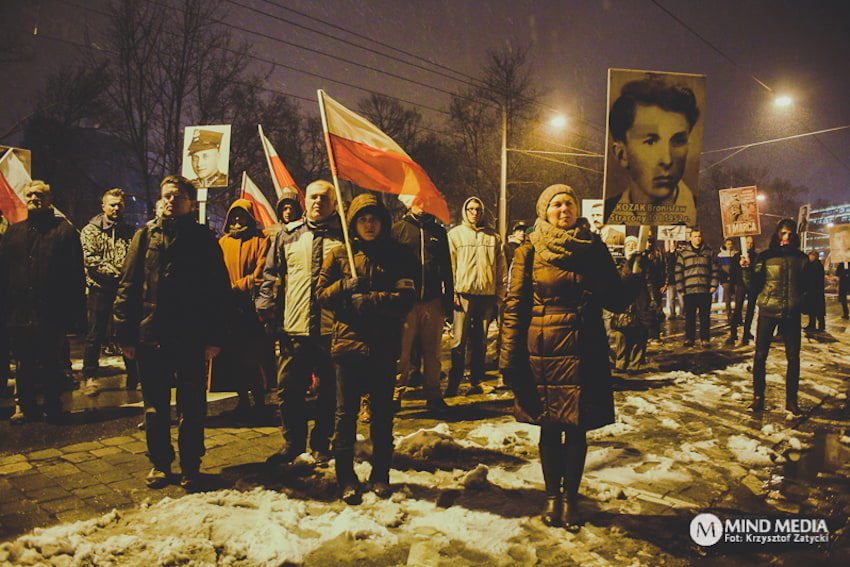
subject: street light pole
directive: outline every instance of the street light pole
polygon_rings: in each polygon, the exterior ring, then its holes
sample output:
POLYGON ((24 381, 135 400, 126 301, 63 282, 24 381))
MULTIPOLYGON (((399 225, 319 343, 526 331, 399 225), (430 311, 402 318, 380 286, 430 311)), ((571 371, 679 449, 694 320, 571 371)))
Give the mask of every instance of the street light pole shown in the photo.
POLYGON ((501 132, 501 164, 500 187, 498 206, 498 231, 503 243, 505 242, 507 227, 507 129, 507 114, 505 104, 501 108, 502 127, 501 132))

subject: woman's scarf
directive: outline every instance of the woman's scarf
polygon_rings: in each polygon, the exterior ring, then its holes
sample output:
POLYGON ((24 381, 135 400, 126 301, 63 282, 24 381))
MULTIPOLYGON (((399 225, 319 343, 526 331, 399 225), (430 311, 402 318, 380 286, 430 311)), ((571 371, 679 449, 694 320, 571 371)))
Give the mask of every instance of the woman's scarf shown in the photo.
POLYGON ((591 233, 586 229, 575 227, 565 230, 556 227, 544 220, 537 220, 533 231, 530 235, 529 239, 534 248, 535 255, 550 263, 555 263, 568 258, 589 248, 593 242, 591 233))

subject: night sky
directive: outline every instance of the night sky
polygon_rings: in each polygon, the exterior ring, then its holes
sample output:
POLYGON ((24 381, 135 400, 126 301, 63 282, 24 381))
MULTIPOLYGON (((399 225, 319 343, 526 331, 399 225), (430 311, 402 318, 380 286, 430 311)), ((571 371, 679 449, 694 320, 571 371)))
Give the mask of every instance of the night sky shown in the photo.
MULTIPOLYGON (((245 8, 239 3, 362 45, 366 41, 279 7, 288 7, 469 75, 478 76, 487 50, 509 42, 529 47, 539 91, 549 108, 561 110, 571 118, 566 132, 540 131, 542 145, 546 138, 597 152, 603 152, 608 67, 705 74, 708 82, 704 151, 850 124, 850 1, 829 2, 656 0, 715 47, 709 46, 650 0, 501 1, 467 0, 353 0, 291 1, 237 0, 225 3, 228 22, 449 91, 455 91, 462 83, 342 43, 245 8), (751 74, 777 92, 794 97, 791 108, 774 108, 772 93, 758 84, 751 74)), ((100 8, 106 4, 101 0, 3 0, 0 12, 4 50, 0 136, 29 112, 48 75, 75 59, 75 47, 56 39, 84 43, 86 26, 97 26, 100 16, 71 4, 100 8), (40 35, 31 35, 37 21, 40 35)), ((730 166, 750 164, 768 167, 771 175, 811 188, 810 202, 822 197, 834 203, 847 202, 850 185, 850 129, 819 136, 822 145, 812 137, 749 149, 724 163, 730 166)), ((417 103, 429 126, 439 130, 446 115, 435 110, 448 107, 449 94, 291 46, 236 30, 234 36, 254 43, 254 55, 417 103)), ((272 74, 268 87, 314 101, 316 88, 325 88, 335 99, 353 107, 366 91, 279 67, 272 74)), ((372 43, 370 47, 459 78, 456 74, 372 43)), ((0 139, 0 143, 15 145, 20 132, 0 139)), ((317 110, 315 103, 299 99, 303 109, 317 110)), ((726 154, 703 155, 703 165, 726 154)), ((267 72, 270 66, 257 63, 259 71, 267 72)), ((601 158, 591 165, 602 169, 601 158)))

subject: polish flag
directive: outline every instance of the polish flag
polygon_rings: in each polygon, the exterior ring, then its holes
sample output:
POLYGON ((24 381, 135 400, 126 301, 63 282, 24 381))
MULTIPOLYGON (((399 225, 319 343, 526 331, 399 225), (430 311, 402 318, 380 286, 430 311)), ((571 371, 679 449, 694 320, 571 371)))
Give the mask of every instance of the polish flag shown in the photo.
POLYGON ((277 223, 275 211, 263 193, 244 171, 243 176, 240 197, 253 203, 253 215, 263 229, 267 228, 277 223))
POLYGON ((447 224, 450 220, 447 203, 422 167, 411 159, 409 155, 392 139, 369 121, 348 109, 320 90, 319 96, 326 123, 326 139, 331 159, 331 166, 336 175, 366 189, 397 194, 402 201, 419 205, 424 210, 447 224))
POLYGON ((0 209, 11 224, 27 219, 27 210, 24 200, 24 190, 32 180, 25 167, 13 150, 9 148, 0 160, 0 209))
POLYGON ((282 197, 284 188, 292 188, 296 191, 302 210, 304 206, 304 197, 302 192, 286 168, 281 159, 269 140, 264 134, 262 126, 258 125, 259 136, 263 147, 270 173, 274 186, 277 198, 278 200, 282 197))

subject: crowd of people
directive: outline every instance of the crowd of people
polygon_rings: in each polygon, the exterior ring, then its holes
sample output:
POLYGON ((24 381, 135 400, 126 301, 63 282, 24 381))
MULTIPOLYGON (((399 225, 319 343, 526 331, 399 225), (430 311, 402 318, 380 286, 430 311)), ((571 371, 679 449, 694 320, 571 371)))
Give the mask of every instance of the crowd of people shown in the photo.
POLYGON ((279 223, 264 230, 258 226, 250 200, 236 199, 228 209, 220 239, 193 215, 198 191, 188 179, 174 175, 162 179, 155 217, 136 231, 123 221, 124 193, 116 188, 102 195, 102 211, 79 232, 52 208, 53 193, 47 184, 34 180, 24 192, 28 218, 0 230, 0 380, 9 376, 9 353, 16 360, 14 425, 42 419, 61 423, 67 334, 85 330, 82 391, 95 396, 101 351, 114 342, 127 369, 127 388, 142 387, 147 450, 152 466, 146 485, 158 489, 172 481, 172 463, 179 457, 182 485, 191 491, 199 485, 208 389, 238 392, 237 416, 263 411, 269 398, 277 404, 283 446, 267 462, 286 466, 308 450, 319 463, 333 460, 341 499, 357 505, 366 487, 381 498, 392 494, 393 420, 415 374, 419 372, 427 411, 448 412, 445 398, 457 396, 465 378, 464 394, 482 393, 489 328, 498 319, 499 386, 514 391, 516 419, 541 426, 539 449, 547 499, 542 518, 547 525, 572 528, 581 524, 577 498, 587 450, 586 432, 614 422, 613 372, 635 374, 646 368, 647 345, 661 341, 663 319, 684 316, 684 348, 711 348, 710 319, 713 295, 722 287, 730 346, 748 346, 757 304, 752 411, 764 410, 765 362, 776 330, 783 336, 787 361, 786 410, 797 415, 801 313, 809 314, 808 331, 824 330, 824 269, 816 253, 803 254, 793 221, 781 220, 767 250, 736 250, 731 239, 718 254, 705 245, 700 228, 690 230, 689 240, 666 254, 651 241, 641 251, 637 237, 625 237, 623 256, 615 259, 592 225, 578 215, 579 198, 568 185, 551 185, 538 197, 534 224, 518 223, 504 244, 489 222, 483 200, 471 196, 461 207, 461 223, 449 231, 415 203, 395 224, 380 199, 368 193, 355 196, 342 215, 333 184, 319 179, 306 187, 302 204, 296 192, 286 190, 276 205, 279 223), (372 444, 371 475, 364 486, 354 469, 357 420, 366 404, 372 444), (451 357, 445 389, 442 384, 441 340, 449 322, 451 357), (171 388, 177 388, 178 451, 171 445, 171 388))

